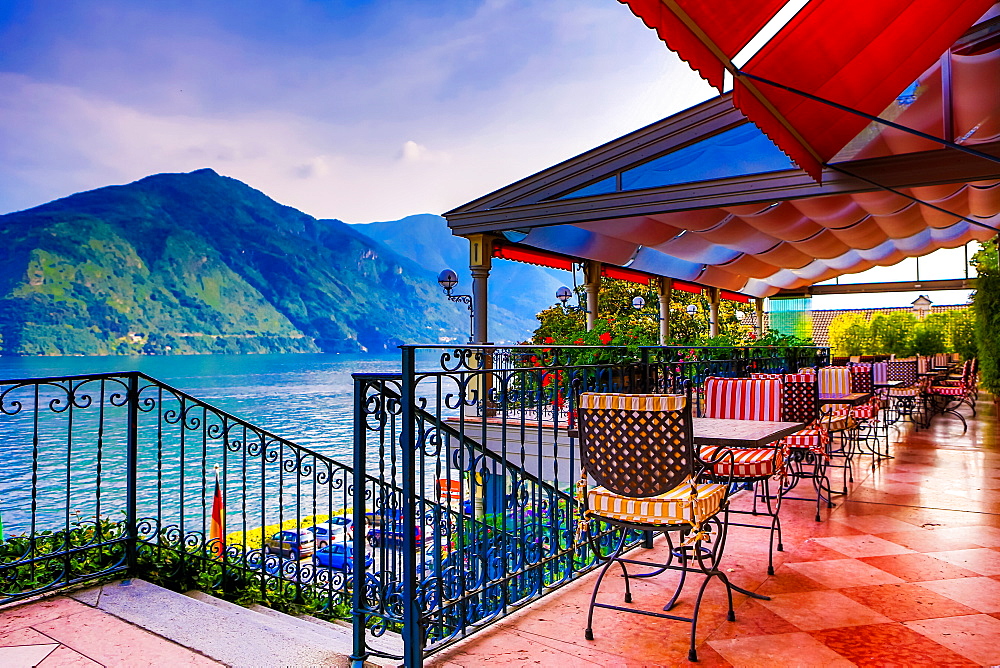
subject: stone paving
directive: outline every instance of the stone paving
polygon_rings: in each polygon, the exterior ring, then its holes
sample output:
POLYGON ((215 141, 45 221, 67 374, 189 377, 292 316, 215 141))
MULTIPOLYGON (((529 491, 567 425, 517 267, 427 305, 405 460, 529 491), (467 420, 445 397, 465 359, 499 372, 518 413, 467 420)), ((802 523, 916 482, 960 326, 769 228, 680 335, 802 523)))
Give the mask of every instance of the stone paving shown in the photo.
MULTIPOLYGON (((771 597, 770 602, 736 596, 736 622, 726 622, 723 588, 710 584, 698 629, 699 665, 709 666, 967 666, 1000 664, 1000 439, 992 403, 979 402, 979 417, 970 421, 966 435, 953 417, 938 416, 929 430, 898 434, 891 452, 896 456, 872 470, 866 458, 857 467, 850 494, 816 524, 813 503, 786 501, 782 511, 785 551, 776 555, 776 575, 767 577, 763 531, 733 527, 723 566, 736 584, 771 597)), ((594 575, 588 576, 426 662, 444 668, 483 666, 687 666, 688 624, 600 610, 595 613, 595 641, 584 640, 586 612, 594 575)), ((58 596, 0 611, 0 667, 109 666, 210 666, 220 663, 74 599, 58 596)), ((633 581, 634 600, 655 610, 665 599, 669 578, 633 581)), ((608 578, 601 596, 620 599, 620 578, 608 578)), ((677 613, 691 610, 691 597, 683 596, 677 613)))
MULTIPOLYGON (((782 508, 785 551, 776 554, 776 575, 767 577, 765 531, 733 527, 723 564, 735 584, 771 597, 770 602, 736 596, 736 622, 726 621, 724 588, 710 583, 697 629, 699 664, 688 663, 689 624, 600 609, 594 612, 594 641, 584 639, 587 609, 595 575, 588 576, 433 658, 427 664, 445 668, 484 666, 852 666, 967 666, 1000 664, 1000 444, 993 404, 980 400, 978 419, 971 419, 965 435, 955 417, 937 416, 929 430, 906 430, 895 437, 891 458, 873 470, 867 457, 857 467, 849 496, 815 523, 813 503, 787 500, 782 508)), ((633 580, 634 604, 656 610, 668 599, 674 579, 633 580)), ((621 602, 621 577, 607 577, 600 600, 621 602)), ((675 611, 690 615, 692 599, 688 589, 675 611)))

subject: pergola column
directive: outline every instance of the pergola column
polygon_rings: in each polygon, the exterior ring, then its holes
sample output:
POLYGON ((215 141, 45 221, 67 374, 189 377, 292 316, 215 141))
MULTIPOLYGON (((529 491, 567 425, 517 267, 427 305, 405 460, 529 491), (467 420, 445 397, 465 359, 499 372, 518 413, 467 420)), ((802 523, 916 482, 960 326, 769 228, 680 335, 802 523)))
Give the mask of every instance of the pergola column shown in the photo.
POLYGON ((488 280, 491 269, 492 255, 492 237, 484 234, 478 234, 467 237, 470 243, 470 268, 472 279, 473 315, 473 342, 482 344, 489 343, 488 328, 488 280))
POLYGON ((755 298, 755 312, 756 316, 755 325, 755 335, 759 340, 764 334, 763 320, 764 312, 764 298, 755 298))
POLYGON ((670 305, 672 293, 672 279, 665 277, 661 277, 658 281, 658 291, 659 313, 660 317, 659 324, 659 342, 661 346, 665 346, 669 340, 670 336, 670 305))
POLYGON ((720 291, 718 288, 709 288, 709 316, 710 336, 715 337, 719 335, 719 313, 720 291))
POLYGON ((586 328, 588 332, 594 329, 599 307, 599 296, 601 281, 601 263, 593 260, 584 262, 584 274, 587 299, 586 328))

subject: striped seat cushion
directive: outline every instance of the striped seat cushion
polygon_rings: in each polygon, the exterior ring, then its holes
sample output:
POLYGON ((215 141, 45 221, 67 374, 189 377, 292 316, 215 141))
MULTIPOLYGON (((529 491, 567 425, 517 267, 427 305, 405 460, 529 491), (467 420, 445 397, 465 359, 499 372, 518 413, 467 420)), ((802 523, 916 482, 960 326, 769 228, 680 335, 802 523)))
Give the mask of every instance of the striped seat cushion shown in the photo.
POLYGON ((961 386, 933 386, 929 389, 932 394, 948 396, 961 396, 965 394, 965 388, 961 386))
POLYGON ((717 513, 726 494, 725 484, 699 483, 694 485, 697 497, 692 497, 692 487, 690 483, 683 483, 671 491, 655 497, 644 498, 624 497, 599 487, 588 490, 589 509, 591 514, 608 519, 660 526, 692 525, 701 522, 717 513))
POLYGON ((700 455, 703 460, 711 460, 718 456, 721 460, 711 465, 712 471, 717 476, 740 478, 759 478, 772 476, 780 470, 784 462, 783 451, 778 448, 722 448, 718 446, 700 446, 700 455), (719 455, 720 451, 727 451, 733 453, 732 461, 727 454, 719 455))
POLYGON ((837 432, 852 429, 858 425, 850 413, 835 413, 831 415, 824 415, 820 420, 821 425, 830 432, 837 432))
POLYGON ((829 440, 829 435, 825 428, 819 427, 807 427, 785 438, 783 442, 787 447, 805 449, 817 454, 826 454, 826 447, 829 440))
POLYGON ((898 387, 889 389, 889 396, 896 397, 913 397, 921 395, 921 387, 898 387))
POLYGON ((873 401, 853 408, 851 414, 855 419, 872 419, 878 416, 880 408, 877 402, 873 401))

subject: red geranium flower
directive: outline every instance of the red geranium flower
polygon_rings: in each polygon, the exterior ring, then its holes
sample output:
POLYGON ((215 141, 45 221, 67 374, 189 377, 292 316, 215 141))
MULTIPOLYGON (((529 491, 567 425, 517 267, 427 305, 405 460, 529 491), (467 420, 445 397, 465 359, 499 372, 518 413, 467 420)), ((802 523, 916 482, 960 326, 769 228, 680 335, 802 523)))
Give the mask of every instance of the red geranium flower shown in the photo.
POLYGON ((602 344, 606 345, 610 343, 612 339, 612 334, 608 332, 604 332, 599 337, 602 343, 602 344))
POLYGON ((573 343, 576 345, 584 345, 584 340, 582 339, 578 339, 573 343))
POLYGON ((549 336, 544 338, 543 343, 548 344, 556 343, 553 337, 549 336))

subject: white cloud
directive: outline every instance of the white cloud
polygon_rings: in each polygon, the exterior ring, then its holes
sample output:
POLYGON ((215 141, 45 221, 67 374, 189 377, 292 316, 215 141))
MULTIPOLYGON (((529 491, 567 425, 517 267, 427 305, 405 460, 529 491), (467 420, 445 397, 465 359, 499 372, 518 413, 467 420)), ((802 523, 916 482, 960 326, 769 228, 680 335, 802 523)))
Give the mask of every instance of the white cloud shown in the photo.
MULTIPOLYGON (((383 11, 375 28, 341 43, 313 28, 315 43, 294 32, 310 29, 298 23, 283 31, 247 31, 197 15, 176 14, 153 23, 133 5, 81 21, 74 40, 46 42, 53 64, 43 71, 0 74, 0 212, 29 207, 76 191, 131 181, 153 173, 210 168, 246 182, 279 201, 320 217, 334 217, 353 222, 396 219, 417 212, 443 212, 708 97, 711 91, 623 6, 603 0, 488 1, 469 13, 446 4, 438 10, 383 11), (128 29, 115 30, 113 18, 128 29)), ((307 3, 291 3, 296 12, 312 11, 307 3)))

